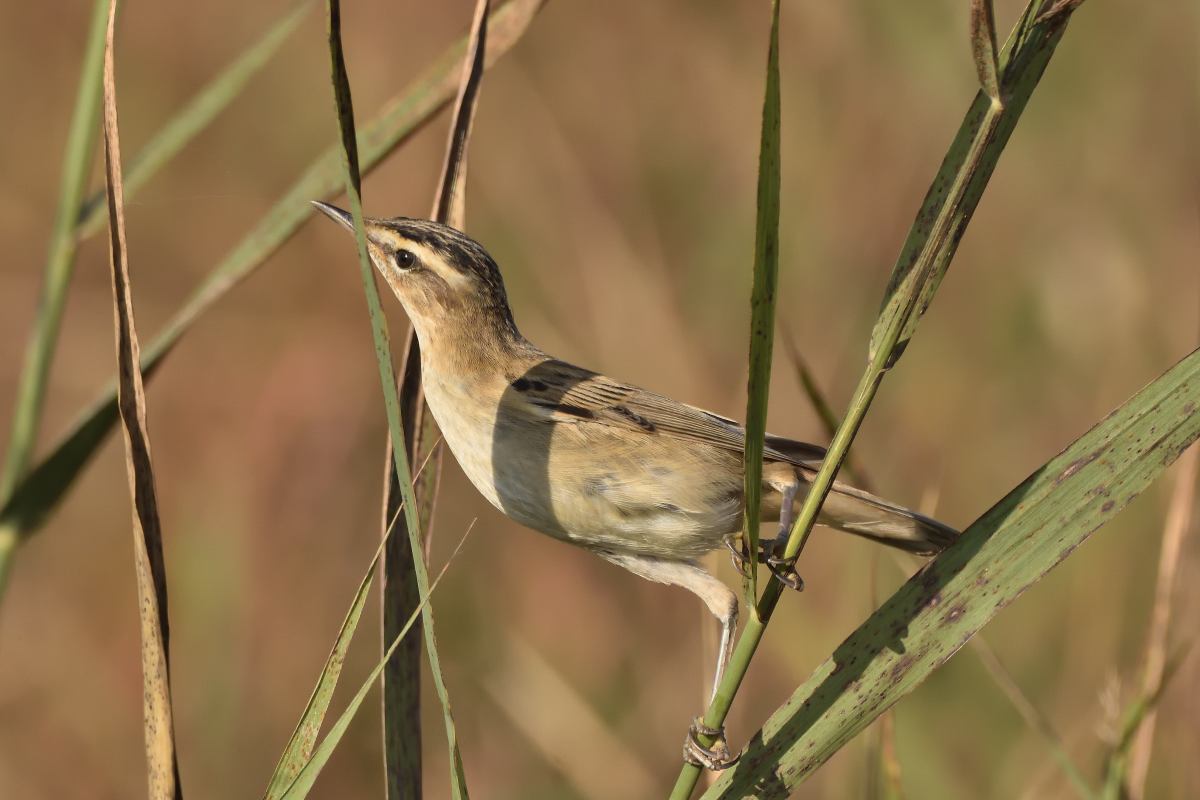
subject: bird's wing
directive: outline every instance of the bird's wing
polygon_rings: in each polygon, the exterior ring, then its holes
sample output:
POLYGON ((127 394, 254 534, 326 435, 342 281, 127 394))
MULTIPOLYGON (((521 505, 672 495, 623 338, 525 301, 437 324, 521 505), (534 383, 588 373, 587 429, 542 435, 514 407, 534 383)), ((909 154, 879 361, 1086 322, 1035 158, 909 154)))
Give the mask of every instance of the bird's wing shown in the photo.
MULTIPOLYGON (((601 424, 651 436, 659 435, 699 442, 725 450, 740 453, 744 451, 744 429, 735 421, 670 399, 661 395, 615 381, 605 376, 556 360, 548 360, 538 364, 512 382, 503 402, 522 405, 532 416, 563 424, 601 424)), ((777 437, 767 434, 763 458, 769 461, 779 461, 807 467, 818 465, 826 451, 818 446, 777 437)))

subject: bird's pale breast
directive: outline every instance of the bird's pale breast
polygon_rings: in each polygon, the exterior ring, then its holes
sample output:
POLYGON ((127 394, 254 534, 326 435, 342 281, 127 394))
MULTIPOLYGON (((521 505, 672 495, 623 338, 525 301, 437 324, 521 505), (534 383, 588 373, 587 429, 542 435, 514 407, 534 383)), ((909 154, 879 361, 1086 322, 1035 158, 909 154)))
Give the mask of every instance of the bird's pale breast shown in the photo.
POLYGON ((597 422, 557 422, 524 414, 502 401, 503 386, 491 390, 451 378, 427 376, 426 399, 447 443, 470 481, 493 505, 518 522, 546 534, 587 547, 639 553, 673 559, 694 558, 719 546, 722 537, 741 528, 741 491, 740 458, 702 443, 657 436, 633 435, 597 422))

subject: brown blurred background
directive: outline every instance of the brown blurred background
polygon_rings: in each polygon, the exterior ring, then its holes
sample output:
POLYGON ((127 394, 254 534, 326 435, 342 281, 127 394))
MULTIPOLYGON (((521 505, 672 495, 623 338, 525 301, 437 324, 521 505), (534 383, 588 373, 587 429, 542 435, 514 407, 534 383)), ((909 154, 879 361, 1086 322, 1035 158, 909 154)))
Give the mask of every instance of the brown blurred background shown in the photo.
MULTIPOLYGON (((1196 345, 1200 319, 1197 13, 1194 2, 1090 3, 1079 12, 1016 132, 932 310, 874 406, 855 451, 881 491, 964 527, 1026 475, 1196 345)), ((517 48, 486 76, 471 152, 467 227, 501 262, 521 329, 549 352, 725 414, 743 416, 756 157, 766 41, 767 2, 552 2, 517 48)), ((354 252, 340 230, 315 220, 190 332, 149 387, 150 419, 167 540, 176 710, 184 785, 195 798, 259 795, 304 703, 377 539, 384 417, 354 252)), ((432 559, 440 565, 472 519, 477 527, 435 596, 441 643, 472 792, 483 798, 664 796, 677 771, 683 730, 701 706, 708 616, 697 601, 515 526, 485 504, 448 459, 432 559), (592 726, 622 761, 591 763, 592 726)), ((864 0, 836 4, 795 0, 782 9, 784 179, 780 311, 840 411, 860 371, 870 324, 898 247, 975 88, 964 2, 864 0)), ((129 514, 121 447, 113 438, 45 529, 22 550, 0 612, 0 797, 117 798, 144 794, 139 665, 129 514)), ((334 136, 323 17, 317 5, 297 35, 220 119, 135 198, 127 212, 139 327, 145 340, 334 136)), ((1170 474, 985 630, 985 635, 1090 777, 1097 777, 1106 738, 1138 685, 1170 474)), ((7 110, 0 163, 0 437, 6 438, 22 351, 32 321, 90 3, 9 3, 0 30, 0 101, 7 110)), ((897 708, 897 750, 908 797, 1072 796, 1046 750, 966 649, 897 708)), ((127 160, 190 96, 284 12, 286 1, 124 4, 117 60, 122 133, 127 160)), ((804 556, 805 594, 785 598, 729 725, 735 747, 868 614, 870 544, 821 533, 804 556)), ((348 2, 345 40, 359 120, 366 120, 467 27, 471 2, 348 2)), ((51 443, 114 372, 106 241, 95 236, 80 250, 41 441, 51 443)), ((1148 796, 1197 796, 1200 658, 1190 658, 1165 697, 1148 796)), ((376 215, 427 214, 446 136, 444 114, 365 181, 365 208, 376 215)), ((319 797, 380 797, 379 715, 373 702, 358 719, 316 788, 319 797)), ((823 434, 780 347, 771 391, 771 431, 821 441, 823 434)), ((862 798, 866 760, 860 736, 799 792, 802 797, 862 798)), ((1173 642, 1191 636, 1200 607, 1197 539, 1185 546, 1173 642)), ((446 796, 444 734, 430 694, 424 746, 429 797, 446 796)), ((377 657, 376 606, 370 606, 335 709, 377 657)), ((879 590, 889 593, 904 577, 885 554, 879 590)), ((1007 32, 1021 4, 997 2, 1000 29, 1007 32)), ((406 323, 391 302, 394 341, 406 323)))

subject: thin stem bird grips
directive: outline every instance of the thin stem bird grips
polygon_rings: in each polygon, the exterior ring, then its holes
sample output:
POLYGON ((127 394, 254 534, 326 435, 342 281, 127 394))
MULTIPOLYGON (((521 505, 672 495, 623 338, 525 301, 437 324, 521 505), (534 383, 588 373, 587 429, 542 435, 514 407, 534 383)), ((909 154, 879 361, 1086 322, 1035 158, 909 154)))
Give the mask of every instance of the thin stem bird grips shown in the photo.
MULTIPOLYGON (((989 92, 981 90, 971 105, 914 222, 888 284, 883 305, 871 337, 867 363, 847 411, 789 533, 783 559, 789 562, 799 557, 810 535, 821 507, 886 372, 898 361, 945 273, 1007 141, 1060 40, 1073 7, 1052 14, 1042 13, 1046 0, 1031 0, 999 58, 998 92, 1005 103, 994 102, 989 92)), ((702 722, 710 729, 721 728, 784 587, 777 581, 768 582, 734 649, 730 664, 702 722)), ((701 771, 697 765, 684 764, 671 796, 672 800, 685 800, 691 795, 701 771)), ((701 744, 712 745, 712 741, 701 737, 701 744)))

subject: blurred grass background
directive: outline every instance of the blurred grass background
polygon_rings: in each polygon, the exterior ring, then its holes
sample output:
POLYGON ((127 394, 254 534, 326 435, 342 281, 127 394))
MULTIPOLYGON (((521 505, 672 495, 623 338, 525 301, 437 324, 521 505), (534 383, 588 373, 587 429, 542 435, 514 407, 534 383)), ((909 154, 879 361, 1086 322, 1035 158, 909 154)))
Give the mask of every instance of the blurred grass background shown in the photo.
MULTIPOLYGON (((855 449, 880 491, 962 526, 1118 403, 1195 346, 1200 325, 1200 99, 1197 7, 1181 1, 1135 7, 1093 1, 1079 13, 1007 150, 932 312, 878 399, 855 449)), ((764 3, 554 3, 485 79, 469 167, 468 228, 500 261, 523 333, 553 354, 737 418, 743 413, 756 158, 767 15, 764 3)), ((385 424, 353 251, 333 225, 310 224, 188 335, 148 388, 170 581, 176 718, 184 785, 202 797, 261 793, 376 543, 385 424)), ((701 709, 707 613, 686 593, 654 585, 516 526, 485 504, 449 460, 433 545, 438 564, 473 517, 479 526, 435 597, 446 667, 471 787, 482 798, 622 797, 635 779, 622 770, 591 770, 578 716, 529 665, 534 652, 666 793, 688 719, 701 709)), ((782 21, 784 140, 780 311, 839 409, 853 386, 885 280, 909 223, 975 88, 963 2, 785 2, 782 21)), ((144 792, 137 627, 121 448, 112 441, 47 528, 22 550, 0 613, 0 797, 128 797, 144 792)), ((128 206, 130 252, 140 328, 148 339, 200 279, 333 137, 322 14, 317 6, 300 31, 231 108, 128 206)), ((1161 483, 984 632, 1083 768, 1096 775, 1106 733, 1137 685, 1166 497, 1161 483)), ((9 420, 24 340, 32 320, 88 7, 8 3, 0 37, 0 99, 7 108, 0 189, 0 419, 9 420)), ((897 750, 909 797, 1016 797, 1044 772, 1034 796, 1069 796, 1038 740, 966 650, 897 709, 897 750)), ((130 158, 184 101, 282 14, 287 2, 124 5, 118 51, 122 139, 130 158)), ((818 534, 805 557, 806 594, 784 601, 730 722, 735 747, 867 613, 869 544, 818 534)), ((472 3, 359 0, 344 10, 346 56, 362 120, 466 29, 472 3)), ((80 249, 41 442, 65 428, 112 374, 111 304, 104 239, 91 239, 80 249)), ((1166 693, 1147 796, 1186 797, 1200 793, 1195 719, 1200 718, 1200 659, 1191 657, 1166 693)), ((445 116, 364 181, 365 209, 374 215, 426 214, 443 153, 445 116)), ((317 787, 321 796, 378 796, 381 775, 377 716, 362 715, 317 787)), ((780 349, 772 387, 771 432, 818 440, 821 432, 780 349)), ((801 797, 861 797, 865 769, 861 744, 846 748, 801 791, 801 797)), ((1185 548, 1177 631, 1200 615, 1200 553, 1194 535, 1185 548)), ((429 797, 445 796, 444 750, 436 706, 430 706, 425 740, 429 797)), ((350 652, 353 675, 377 656, 370 634, 350 652)), ((997 2, 1000 30, 1009 28, 1019 3, 997 2)), ((884 558, 885 590, 901 579, 884 558)), ((392 302, 394 341, 405 324, 392 302)))

